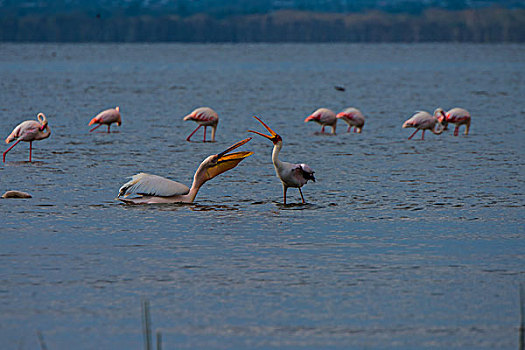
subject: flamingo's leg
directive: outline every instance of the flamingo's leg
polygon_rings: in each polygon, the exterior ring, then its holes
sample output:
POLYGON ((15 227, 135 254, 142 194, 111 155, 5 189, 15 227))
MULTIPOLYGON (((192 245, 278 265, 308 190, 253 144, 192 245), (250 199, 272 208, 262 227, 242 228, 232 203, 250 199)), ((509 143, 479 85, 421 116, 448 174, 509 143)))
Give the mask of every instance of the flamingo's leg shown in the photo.
POLYGON ((32 141, 30 141, 29 156, 29 162, 33 161, 32 160, 32 141))
POLYGON ((352 126, 349 126, 347 130, 347 133, 351 131, 352 126))
POLYGON ((412 137, 420 130, 416 128, 416 129, 412 135, 408 138, 408 140, 412 139, 412 137))
POLYGON ((421 140, 425 140, 424 139, 425 130, 423 128, 422 132, 422 136, 421 140))
POLYGON ((108 126, 107 133, 110 133, 110 124, 108 124, 107 128, 108 126))
POLYGON ((93 131, 102 125, 103 124, 98 124, 98 125, 91 129, 89 132, 92 132, 93 131))
POLYGON ((19 138, 16 142, 3 153, 3 162, 5 163, 6 154, 17 144, 22 140, 20 139, 19 138))
POLYGON ((466 124, 465 135, 468 135, 470 126, 470 120, 468 120, 468 122, 466 124))
POLYGON ((203 141, 206 142, 206 134, 207 126, 204 126, 204 136, 203 141))
POLYGON ((304 204, 306 204, 306 202, 305 201, 300 187, 298 187, 301 197, 303 205, 304 204))
POLYGON ((455 129, 454 130, 454 136, 458 136, 459 129, 459 125, 456 125, 455 129))
POLYGON ((287 187, 283 185, 283 204, 286 205, 286 199, 287 187))
POLYGON ((197 130, 201 127, 201 125, 197 125, 199 126, 188 136, 186 140, 189 141, 190 141, 191 136, 193 136, 197 130))
POLYGON ((323 124, 321 132, 322 133, 326 132, 325 131, 325 127, 323 124))

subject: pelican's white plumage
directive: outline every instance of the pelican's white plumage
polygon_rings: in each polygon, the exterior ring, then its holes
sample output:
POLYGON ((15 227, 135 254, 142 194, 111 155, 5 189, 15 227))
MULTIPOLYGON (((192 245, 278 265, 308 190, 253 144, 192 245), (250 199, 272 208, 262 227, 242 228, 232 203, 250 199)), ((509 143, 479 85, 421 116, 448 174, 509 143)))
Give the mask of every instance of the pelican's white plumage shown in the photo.
POLYGON ((208 156, 199 166, 195 173, 191 188, 178 182, 160 176, 144 173, 140 173, 132 176, 130 181, 121 186, 117 198, 125 203, 140 204, 165 203, 192 203, 203 184, 220 174, 233 168, 238 165, 241 161, 254 153, 246 151, 229 153, 252 139, 248 138, 234 144, 224 151, 220 153, 208 156), (129 195, 137 195, 136 197, 130 198, 129 195))
POLYGON ((153 175, 145 173, 140 173, 132 176, 130 181, 124 184, 119 190, 119 196, 123 196, 126 197, 132 194, 159 196, 165 197, 179 195, 184 195, 189 193, 190 189, 189 187, 183 184, 157 175, 153 175))

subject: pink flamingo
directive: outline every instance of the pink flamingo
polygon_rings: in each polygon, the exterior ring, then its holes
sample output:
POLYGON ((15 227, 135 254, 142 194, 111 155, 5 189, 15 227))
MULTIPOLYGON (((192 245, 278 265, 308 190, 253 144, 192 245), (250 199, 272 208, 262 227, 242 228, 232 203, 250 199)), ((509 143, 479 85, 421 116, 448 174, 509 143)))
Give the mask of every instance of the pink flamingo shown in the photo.
POLYGON ((334 134, 335 136, 336 130, 337 119, 335 113, 329 109, 325 108, 318 108, 314 113, 307 117, 304 121, 306 123, 310 121, 316 122, 322 126, 321 133, 325 133, 325 126, 331 126, 332 130, 332 134, 334 134))
POLYGON ((183 118, 184 121, 191 120, 196 122, 199 124, 195 130, 188 136, 186 140, 190 141, 191 136, 202 126, 204 126, 204 137, 203 141, 206 142, 206 127, 210 125, 212 129, 211 134, 211 142, 215 142, 215 135, 219 119, 218 114, 212 109, 208 107, 200 107, 191 112, 191 113, 183 118))
POLYGON ((415 114, 403 124, 403 128, 412 127, 417 128, 414 132, 408 139, 410 140, 419 130, 423 130, 421 140, 424 140, 424 134, 426 130, 429 130, 435 134, 441 134, 444 130, 444 112, 440 107, 434 111, 434 115, 430 115, 427 111, 420 111, 415 114))
POLYGON ((3 162, 5 163, 6 154, 17 144, 21 141, 30 142, 29 155, 29 162, 33 161, 32 160, 32 142, 35 141, 45 139, 49 137, 51 133, 46 117, 43 113, 39 113, 37 116, 38 121, 32 120, 28 120, 21 123, 17 126, 5 140, 6 144, 8 144, 14 140, 18 140, 3 153, 3 162))
POLYGON ((361 133, 363 126, 364 128, 365 119, 363 115, 360 110, 356 109, 357 108, 350 107, 337 114, 336 118, 344 120, 348 125, 347 133, 350 132, 351 128, 354 127, 354 133, 356 132, 361 133))
POLYGON ((446 112, 445 130, 446 128, 446 124, 449 123, 455 124, 454 136, 458 136, 460 126, 465 124, 466 128, 465 131, 465 135, 468 135, 471 121, 471 117, 469 112, 462 108, 454 108, 446 112))
POLYGON ((103 111, 98 114, 90 121, 89 126, 96 123, 99 124, 89 131, 92 132, 103 124, 107 125, 107 133, 110 133, 110 125, 116 122, 119 127, 122 122, 118 105, 114 110, 113 108, 109 109, 103 111))

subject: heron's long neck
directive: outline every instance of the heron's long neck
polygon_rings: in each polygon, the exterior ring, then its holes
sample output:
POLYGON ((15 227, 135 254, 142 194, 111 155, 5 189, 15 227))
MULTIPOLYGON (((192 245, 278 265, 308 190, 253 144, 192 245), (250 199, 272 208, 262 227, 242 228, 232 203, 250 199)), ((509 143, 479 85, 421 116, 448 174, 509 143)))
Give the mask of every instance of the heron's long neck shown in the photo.
POLYGON ((282 148, 282 141, 278 141, 274 146, 272 154, 272 161, 276 169, 281 167, 282 162, 279 160, 278 156, 282 148))

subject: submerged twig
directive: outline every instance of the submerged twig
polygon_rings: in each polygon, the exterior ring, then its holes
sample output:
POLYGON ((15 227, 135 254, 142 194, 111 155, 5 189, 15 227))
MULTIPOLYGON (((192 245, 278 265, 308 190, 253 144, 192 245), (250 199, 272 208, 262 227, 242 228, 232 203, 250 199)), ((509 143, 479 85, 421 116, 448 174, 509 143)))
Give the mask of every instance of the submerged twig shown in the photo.
POLYGON ((162 350, 162 336, 160 331, 157 331, 156 333, 156 337, 157 345, 156 350, 162 350))
POLYGON ((145 350, 152 350, 151 347, 151 322, 149 308, 149 301, 144 299, 142 302, 142 324, 144 340, 145 350))
POLYGON ((519 333, 520 343, 519 348, 520 350, 524 350, 525 346, 525 311, 523 308, 525 297, 525 295, 523 291, 523 284, 520 284, 520 328, 519 333))
POLYGON ((42 335, 41 331, 37 330, 37 335, 41 349, 43 350, 47 350, 48 349, 44 340, 43 333, 42 335))

